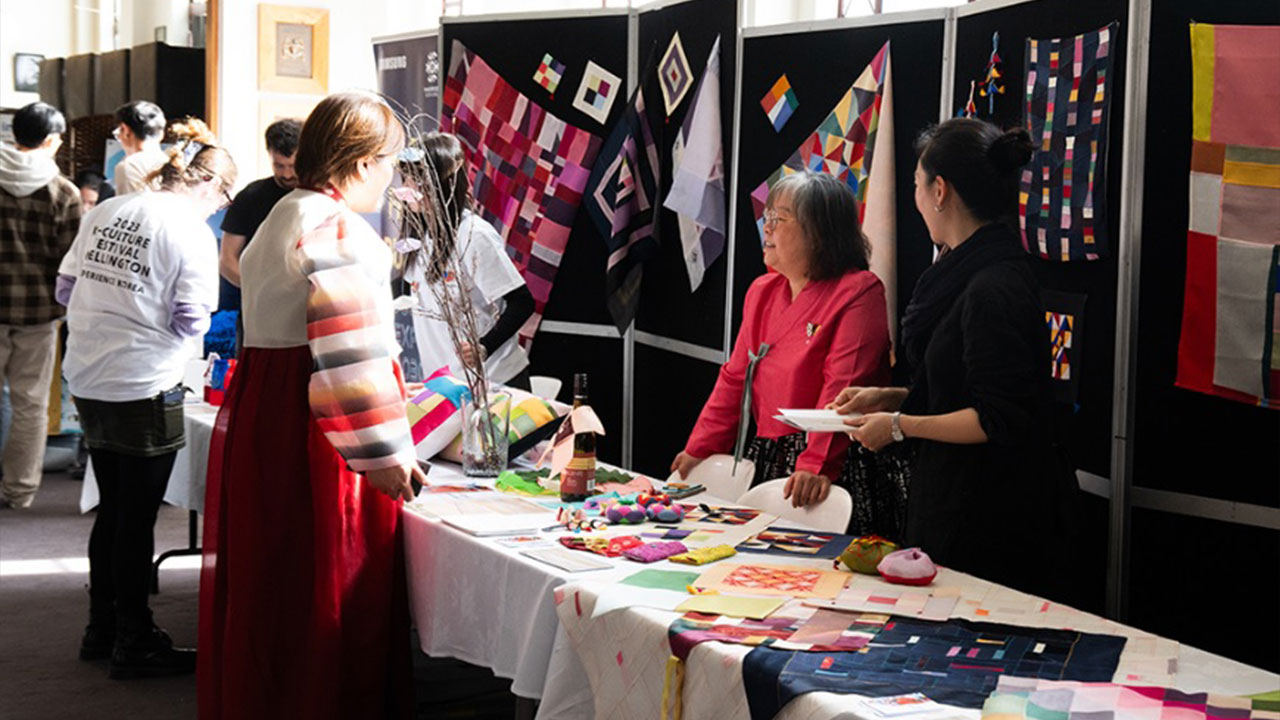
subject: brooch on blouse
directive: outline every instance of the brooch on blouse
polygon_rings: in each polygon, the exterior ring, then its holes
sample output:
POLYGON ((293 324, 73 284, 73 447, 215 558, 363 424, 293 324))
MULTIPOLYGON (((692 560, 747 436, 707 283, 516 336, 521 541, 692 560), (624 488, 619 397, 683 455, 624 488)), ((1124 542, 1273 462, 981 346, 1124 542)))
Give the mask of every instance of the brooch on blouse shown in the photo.
POLYGON ((811 338, 820 330, 821 326, 820 324, 810 322, 806 324, 806 337, 811 338))

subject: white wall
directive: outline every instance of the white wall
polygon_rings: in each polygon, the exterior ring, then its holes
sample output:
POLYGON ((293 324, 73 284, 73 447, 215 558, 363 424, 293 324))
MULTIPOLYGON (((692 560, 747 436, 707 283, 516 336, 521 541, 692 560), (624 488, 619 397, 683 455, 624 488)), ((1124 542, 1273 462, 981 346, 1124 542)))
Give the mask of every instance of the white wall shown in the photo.
POLYGON ((181 46, 192 46, 189 29, 189 9, 190 5, 188 0, 123 0, 120 4, 119 37, 118 45, 122 48, 129 48, 155 41, 155 29, 163 25, 166 29, 165 42, 170 45, 181 46))
POLYGON ((60 57, 71 54, 74 40, 73 19, 73 0, 0 0, 0 107, 20 107, 40 99, 38 93, 21 93, 14 90, 13 64, 15 53, 35 53, 50 57, 60 57))
MULTIPOLYGON (((279 103, 299 103, 319 99, 306 96, 259 92, 257 85, 258 4, 249 0, 224 0, 221 4, 220 97, 219 136, 236 160, 240 170, 239 185, 243 185, 270 171, 260 163, 265 156, 260 125, 260 107, 263 100, 279 103)), ((274 0, 273 4, 329 8, 329 93, 352 89, 376 89, 376 77, 372 51, 372 38, 438 28, 439 3, 431 0, 386 0, 357 2, 352 0, 274 0)))

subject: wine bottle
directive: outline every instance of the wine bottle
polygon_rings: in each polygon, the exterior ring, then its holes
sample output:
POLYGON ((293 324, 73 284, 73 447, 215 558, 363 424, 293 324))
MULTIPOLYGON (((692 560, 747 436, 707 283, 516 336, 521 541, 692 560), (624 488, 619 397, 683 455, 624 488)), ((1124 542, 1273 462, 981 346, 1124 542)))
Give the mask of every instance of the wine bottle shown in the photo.
MULTIPOLYGON (((585 500, 594 493, 596 464, 596 440, 594 432, 575 433, 573 457, 561 474, 561 501, 566 502, 577 502, 585 500)), ((587 374, 578 372, 574 377, 574 396, 573 405, 575 409, 587 404, 587 374)))

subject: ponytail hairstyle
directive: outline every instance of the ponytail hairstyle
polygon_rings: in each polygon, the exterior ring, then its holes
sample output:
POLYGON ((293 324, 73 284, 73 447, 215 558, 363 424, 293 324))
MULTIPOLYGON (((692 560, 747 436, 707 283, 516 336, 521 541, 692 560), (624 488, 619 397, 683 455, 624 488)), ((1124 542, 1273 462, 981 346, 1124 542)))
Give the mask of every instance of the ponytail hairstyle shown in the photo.
POLYGON ((954 118, 927 129, 921 134, 916 143, 920 166, 930 181, 942 176, 952 186, 963 203, 977 220, 987 223, 1003 219, 1011 215, 1016 207, 1021 168, 1030 160, 1034 147, 1027 129, 1019 128, 1002 131, 993 124, 978 119, 954 118))
POLYGON ((158 177, 161 190, 180 192, 217 178, 225 194, 234 186, 238 170, 229 152, 217 144, 217 139, 202 120, 194 118, 187 118, 170 126, 169 133, 175 144, 169 151, 169 160, 147 178, 148 183, 158 177))

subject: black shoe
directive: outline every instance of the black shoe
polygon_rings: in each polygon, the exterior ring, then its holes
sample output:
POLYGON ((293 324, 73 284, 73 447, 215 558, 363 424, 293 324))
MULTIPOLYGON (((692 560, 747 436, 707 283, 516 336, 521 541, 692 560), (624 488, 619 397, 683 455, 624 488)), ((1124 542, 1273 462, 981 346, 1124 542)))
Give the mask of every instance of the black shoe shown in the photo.
POLYGON ((83 661, 92 661, 103 660, 111 658, 115 641, 115 628, 106 628, 91 624, 86 626, 79 652, 79 658, 83 661))
POLYGON ((162 629, 154 628, 141 634, 119 634, 110 659, 109 677, 116 679, 171 676, 194 673, 196 666, 196 651, 192 649, 174 648, 171 639, 162 629))

